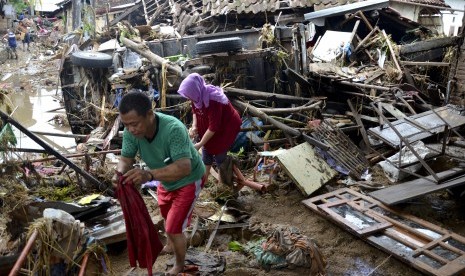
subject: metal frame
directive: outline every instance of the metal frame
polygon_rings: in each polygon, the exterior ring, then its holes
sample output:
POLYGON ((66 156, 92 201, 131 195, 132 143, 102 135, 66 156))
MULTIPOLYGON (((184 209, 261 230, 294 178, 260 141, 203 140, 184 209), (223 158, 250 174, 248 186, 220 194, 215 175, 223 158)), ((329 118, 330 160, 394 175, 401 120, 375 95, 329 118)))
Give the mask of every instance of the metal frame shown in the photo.
MULTIPOLYGON (((421 164, 428 172, 433 178, 435 183, 439 184, 450 179, 450 177, 439 177, 434 171, 427 163, 415 150, 412 146, 408 138, 419 135, 419 133, 414 133, 410 135, 404 136, 402 135, 392 122, 389 121, 383 113, 383 112, 377 109, 374 103, 370 103, 373 109, 383 121, 384 123, 388 125, 393 132, 397 135, 400 140, 399 148, 400 150, 399 154, 399 158, 398 165, 390 161, 382 156, 384 160, 385 160, 399 169, 412 175, 423 178, 429 181, 433 181, 431 179, 419 175, 408 170, 402 170, 404 166, 402 166, 402 156, 401 151, 404 145, 412 152, 421 164)), ((440 127, 444 127, 442 142, 441 152, 429 158, 434 158, 446 155, 447 139, 451 130, 456 132, 444 118, 433 109, 429 110, 438 117, 443 123, 443 125, 435 126, 434 125, 434 129, 440 127)), ((403 118, 404 122, 412 125, 416 128, 421 130, 420 134, 421 133, 425 132, 429 134, 427 137, 435 134, 432 130, 418 123, 411 119, 407 118, 403 118)), ((454 158, 452 155, 448 157, 454 158)), ((408 164, 409 166, 413 164, 408 164)))

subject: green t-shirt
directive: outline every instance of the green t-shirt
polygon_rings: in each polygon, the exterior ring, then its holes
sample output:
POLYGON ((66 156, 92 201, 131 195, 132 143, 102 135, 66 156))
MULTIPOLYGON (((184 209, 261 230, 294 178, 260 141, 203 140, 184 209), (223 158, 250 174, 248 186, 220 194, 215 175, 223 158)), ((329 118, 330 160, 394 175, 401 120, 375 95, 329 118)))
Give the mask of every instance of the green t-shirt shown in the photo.
POLYGON ((179 159, 188 158, 191 160, 191 173, 187 176, 179 180, 171 182, 162 182, 165 189, 171 191, 178 189, 202 178, 205 172, 205 167, 200 156, 194 147, 190 139, 186 128, 184 124, 176 118, 162 113, 156 113, 156 131, 154 139, 150 142, 145 138, 140 139, 134 136, 126 129, 123 131, 123 142, 121 154, 123 157, 134 158, 138 152, 141 158, 147 165, 151 169, 156 169, 161 168, 179 159))

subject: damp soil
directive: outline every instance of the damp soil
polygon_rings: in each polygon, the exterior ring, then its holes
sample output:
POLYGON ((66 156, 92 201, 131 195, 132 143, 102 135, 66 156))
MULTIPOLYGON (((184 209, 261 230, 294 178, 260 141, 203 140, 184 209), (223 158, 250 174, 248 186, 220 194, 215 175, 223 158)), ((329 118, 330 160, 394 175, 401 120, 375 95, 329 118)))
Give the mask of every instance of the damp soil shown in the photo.
MULTIPOLYGON (((423 275, 421 272, 402 262, 351 234, 328 219, 315 213, 303 204, 302 200, 306 199, 294 185, 282 186, 270 193, 261 194, 251 190, 244 190, 237 198, 243 209, 250 213, 250 227, 263 235, 282 225, 297 227, 301 233, 315 240, 320 248, 327 261, 327 275, 423 275)), ((446 192, 442 192, 429 195, 408 203, 397 206, 397 210, 411 214, 432 223, 465 236, 464 205, 446 192)), ((218 230, 210 252, 223 256, 226 260, 226 269, 223 275, 309 275, 309 270, 304 268, 288 269, 274 269, 267 271, 257 265, 255 258, 242 253, 229 251, 227 245, 228 241, 235 240, 244 243, 248 242, 247 238, 241 240, 241 229, 234 233, 218 230)), ((115 272, 119 275, 126 273, 130 270, 125 243, 110 247, 109 252, 115 272)), ((158 258, 154 266, 154 272, 164 272, 173 256, 162 255, 158 258)), ((317 195, 332 191, 345 186, 333 182, 323 187, 314 194, 317 195)), ((147 204, 155 220, 161 219, 153 199, 145 197, 147 204)), ((211 189, 218 189, 212 184, 201 192, 205 194, 211 194, 211 189)), ((144 275, 145 270, 137 269, 130 275, 144 275)), ((203 251, 209 236, 196 249, 203 251)), ((377 171, 379 175, 374 177, 379 181, 385 178, 377 171)), ((390 185, 385 179, 383 185, 390 185)), ((363 193, 368 191, 358 190, 363 193)))

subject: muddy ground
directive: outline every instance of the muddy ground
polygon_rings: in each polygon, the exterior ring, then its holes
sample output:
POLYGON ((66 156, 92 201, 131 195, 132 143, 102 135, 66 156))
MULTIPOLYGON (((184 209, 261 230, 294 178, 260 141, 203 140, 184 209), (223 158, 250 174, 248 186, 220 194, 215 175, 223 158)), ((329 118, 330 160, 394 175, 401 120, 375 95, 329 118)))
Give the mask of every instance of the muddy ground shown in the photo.
MULTIPOLYGON (((265 235, 278 225, 285 225, 297 227, 302 233, 315 240, 319 245, 328 263, 327 269, 328 275, 422 275, 418 271, 401 262, 350 234, 327 219, 320 216, 305 207, 301 202, 304 198, 294 184, 278 184, 274 191, 263 194, 248 190, 243 190, 237 198, 243 210, 251 214, 250 224, 257 234, 265 235)), ((20 57, 18 61, 10 61, 0 66, 2 77, 9 72, 14 75, 1 83, 4 88, 11 88, 17 93, 33 93, 42 88, 56 88, 57 72, 56 62, 45 56, 37 49, 33 47, 31 53, 19 51, 20 57)), ((417 199, 397 207, 402 210, 465 236, 464 209, 464 204, 454 198, 445 191, 417 199)), ((210 252, 214 254, 224 256, 227 264, 224 275, 308 275, 308 269, 285 269, 266 271, 258 266, 252 257, 236 252, 232 252, 227 249, 227 241, 236 240, 242 243, 248 242, 243 233, 248 232, 247 238, 253 238, 249 231, 236 230, 232 231, 219 230, 210 252)), ((115 275, 125 275, 130 269, 124 243, 109 245, 108 250, 115 275)), ((212 201, 218 193, 218 189, 212 181, 202 192, 200 202, 212 201)), ((166 255, 159 257, 154 266, 155 272, 164 272, 171 257, 166 255)), ((149 196, 144 196, 155 221, 159 220, 159 216, 155 201, 149 196)), ((344 186, 335 181, 316 191, 315 196, 344 186)), ((376 181, 388 185, 379 169, 375 169, 376 181)), ((199 251, 204 249, 208 236, 200 242, 199 251)), ((144 275, 145 270, 135 270, 132 275, 144 275)))
MULTIPOLYGON (((250 223, 252 229, 261 229, 256 233, 270 233, 276 226, 285 225, 297 227, 302 233, 315 240, 319 245, 328 263, 327 270, 328 275, 423 275, 422 273, 356 237, 334 224, 329 220, 316 214, 300 202, 305 199, 294 184, 281 186, 271 193, 261 194, 251 190, 242 191, 237 199, 242 204, 243 208, 251 214, 250 223)), ((426 196, 410 203, 401 205, 397 209, 416 216, 462 235, 465 235, 464 211, 465 204, 459 202, 446 192, 426 196)), ((216 234, 220 237, 214 241, 213 252, 226 258, 227 268, 224 275, 308 275, 308 269, 276 269, 267 272, 258 266, 254 258, 241 253, 227 251, 227 241, 236 239, 241 242, 246 243, 248 239, 240 239, 242 230, 229 231, 221 230, 216 234)), ((119 273, 127 272, 130 268, 128 263, 126 251, 123 244, 111 247, 110 254, 115 270, 119 273)), ((155 271, 164 271, 171 256, 160 256, 154 266, 155 271)), ((344 186, 333 183, 325 186, 314 194, 318 195, 344 186)), ((208 198, 217 188, 213 182, 202 191, 203 198, 208 198)), ((151 198, 147 197, 149 208, 157 219, 156 206, 151 198)), ((208 235, 198 250, 203 250, 208 239, 208 235)), ((142 270, 136 270, 133 275, 144 275, 142 270)), ((379 182, 383 177, 377 168, 379 182)))

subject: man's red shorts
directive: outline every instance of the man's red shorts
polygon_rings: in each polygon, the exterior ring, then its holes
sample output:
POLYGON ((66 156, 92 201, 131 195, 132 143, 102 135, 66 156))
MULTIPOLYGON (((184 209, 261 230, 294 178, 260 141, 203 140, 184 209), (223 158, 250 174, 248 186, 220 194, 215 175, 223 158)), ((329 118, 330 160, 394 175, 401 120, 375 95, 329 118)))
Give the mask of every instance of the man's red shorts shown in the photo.
POLYGON ((171 234, 181 234, 189 226, 196 199, 197 199, 204 184, 204 178, 176 190, 170 192, 165 190, 161 184, 157 187, 158 203, 162 217, 165 219, 165 232, 171 234))

